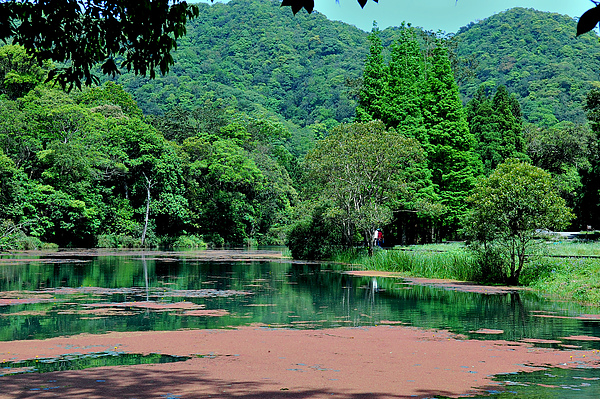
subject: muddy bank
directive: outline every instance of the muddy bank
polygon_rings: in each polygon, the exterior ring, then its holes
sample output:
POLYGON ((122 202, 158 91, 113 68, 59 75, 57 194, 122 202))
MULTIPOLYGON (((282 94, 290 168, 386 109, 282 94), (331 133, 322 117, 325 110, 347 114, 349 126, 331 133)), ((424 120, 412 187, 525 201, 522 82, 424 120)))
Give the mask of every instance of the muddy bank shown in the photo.
POLYGON ((0 342, 0 358, 9 360, 50 358, 68 354, 79 354, 108 351, 145 354, 156 353, 180 356, 192 356, 189 360, 177 363, 96 368, 40 374, 26 374, 0 377, 0 398, 44 398, 48 397, 77 398, 153 398, 170 397, 193 398, 355 398, 359 397, 380 398, 429 397, 437 395, 460 396, 488 389, 498 389, 498 385, 489 378, 495 374, 522 371, 531 371, 544 367, 600 367, 600 351, 558 350, 534 347, 531 343, 468 340, 450 333, 400 326, 378 326, 367 328, 344 328, 321 330, 301 330, 249 327, 233 330, 196 330, 165 332, 112 333, 101 335, 82 335, 35 341, 0 342))
POLYGON ((485 294, 502 294, 530 290, 526 287, 510 286, 491 286, 456 280, 446 279, 437 279, 413 277, 406 277, 399 274, 401 273, 369 270, 359 270, 355 271, 348 271, 344 273, 355 276, 374 277, 397 278, 404 280, 407 284, 414 285, 425 285, 434 286, 450 290, 454 290, 464 292, 471 292, 485 294))

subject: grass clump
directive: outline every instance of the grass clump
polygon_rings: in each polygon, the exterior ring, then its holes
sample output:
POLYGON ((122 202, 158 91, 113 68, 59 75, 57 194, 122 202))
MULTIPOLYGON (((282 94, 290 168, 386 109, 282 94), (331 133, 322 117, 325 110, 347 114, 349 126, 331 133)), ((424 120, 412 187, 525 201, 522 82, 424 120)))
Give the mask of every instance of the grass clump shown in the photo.
POLYGON ((335 256, 334 261, 349 264, 359 264, 368 270, 390 271, 402 273, 403 275, 430 278, 453 279, 469 281, 476 280, 477 272, 472 254, 463 246, 455 244, 447 246, 415 246, 386 250, 377 250, 372 257, 367 256, 366 252, 356 250, 339 253, 335 256))
POLYGON ((202 249, 207 248, 207 244, 204 241, 202 236, 191 235, 179 236, 173 243, 172 247, 176 249, 182 248, 189 249, 202 249))

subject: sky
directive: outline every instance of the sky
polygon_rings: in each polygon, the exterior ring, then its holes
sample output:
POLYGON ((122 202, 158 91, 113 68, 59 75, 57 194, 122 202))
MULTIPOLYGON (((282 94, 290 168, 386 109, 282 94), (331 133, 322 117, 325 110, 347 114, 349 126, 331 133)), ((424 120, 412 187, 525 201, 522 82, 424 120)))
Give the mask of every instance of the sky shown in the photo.
POLYGON ((390 26, 399 26, 403 21, 422 28, 435 31, 441 30, 447 33, 455 33, 460 27, 465 26, 469 23, 484 19, 499 12, 515 7, 533 8, 537 10, 565 14, 571 17, 578 17, 595 5, 590 0, 415 0, 380 0, 378 4, 370 0, 362 10, 356 0, 315 0, 315 10, 322 13, 332 20, 340 20, 370 32, 374 19, 381 30, 390 26))
MULTIPOLYGON (((434 31, 443 31, 447 33, 455 33, 461 27, 514 7, 533 8, 537 10, 565 14, 571 17, 578 17, 595 5, 589 0, 380 0, 378 4, 370 0, 362 10, 356 0, 315 0, 315 10, 327 16, 329 19, 343 21, 366 31, 370 31, 375 20, 381 30, 391 26, 399 26, 404 21, 418 27, 434 31)), ((214 0, 218 2, 227 2, 227 0, 214 0)), ((199 0, 206 2, 210 0, 199 0)))

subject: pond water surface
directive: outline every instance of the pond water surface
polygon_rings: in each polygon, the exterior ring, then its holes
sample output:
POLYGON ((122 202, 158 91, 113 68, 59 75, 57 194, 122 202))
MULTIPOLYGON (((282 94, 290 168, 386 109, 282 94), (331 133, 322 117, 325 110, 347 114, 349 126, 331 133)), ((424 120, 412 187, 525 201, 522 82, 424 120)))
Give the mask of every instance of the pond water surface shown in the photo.
MULTIPOLYGON (((251 252, 240 252, 238 257, 207 257, 205 252, 56 252, 41 254, 0 255, 0 340, 4 341, 45 338, 84 333, 100 333, 112 331, 173 330, 185 328, 220 328, 256 324, 274 327, 308 329, 399 324, 425 328, 445 329, 472 338, 529 342, 535 345, 565 349, 600 349, 600 319, 598 310, 544 299, 530 292, 515 292, 499 294, 484 294, 451 290, 430 286, 409 284, 398 278, 356 277, 342 272, 339 267, 324 264, 302 263, 273 259, 251 252)), ((600 375, 595 369, 583 377, 595 382, 600 375)), ((595 386, 586 379, 576 382, 595 386)))

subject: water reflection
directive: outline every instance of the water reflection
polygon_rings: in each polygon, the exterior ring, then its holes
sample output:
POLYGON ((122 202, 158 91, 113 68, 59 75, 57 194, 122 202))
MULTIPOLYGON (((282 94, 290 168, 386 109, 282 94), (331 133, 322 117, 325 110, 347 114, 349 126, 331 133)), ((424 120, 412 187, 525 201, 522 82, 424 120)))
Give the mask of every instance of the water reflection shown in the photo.
POLYGON ((185 328, 220 328, 258 323, 274 327, 297 328, 315 328, 388 324, 405 324, 419 327, 445 329, 479 339, 501 339, 532 342, 538 345, 561 348, 572 345, 588 349, 598 349, 600 340, 583 340, 577 336, 600 337, 600 319, 585 314, 593 311, 575 305, 546 301, 530 293, 511 293, 491 295, 453 291, 433 287, 405 284, 402 280, 389 278, 353 277, 326 265, 259 261, 218 262, 201 259, 193 254, 147 253, 140 252, 111 256, 88 254, 67 257, 59 255, 35 259, 0 258, 0 340, 33 339, 69 334, 140 330, 171 330, 185 328))
POLYGON ((593 399, 600 397, 600 378, 598 369, 577 368, 572 369, 549 368, 540 371, 505 374, 498 375, 493 379, 501 384, 498 389, 490 390, 483 396, 470 396, 470 398, 489 399, 522 398, 541 398, 582 399, 586 398, 593 399))

